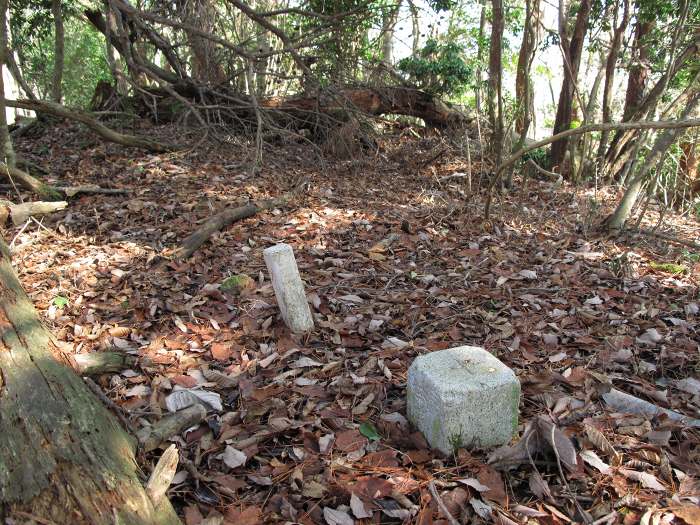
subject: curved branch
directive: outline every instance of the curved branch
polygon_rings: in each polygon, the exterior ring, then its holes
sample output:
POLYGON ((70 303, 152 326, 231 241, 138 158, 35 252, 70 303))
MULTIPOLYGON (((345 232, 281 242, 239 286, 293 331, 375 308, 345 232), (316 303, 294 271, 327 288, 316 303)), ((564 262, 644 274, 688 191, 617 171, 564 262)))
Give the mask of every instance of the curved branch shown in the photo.
POLYGON ((587 125, 572 129, 569 129, 533 143, 521 149, 514 153, 498 166, 488 189, 488 195, 484 213, 485 219, 488 219, 492 197, 492 191, 505 169, 511 166, 524 155, 529 152, 547 145, 561 139, 592 132, 599 131, 646 129, 674 129, 696 127, 700 127, 700 119, 688 119, 684 120, 652 121, 641 121, 614 123, 599 123, 587 125))
POLYGON ((179 149, 175 146, 161 143, 142 137, 131 135, 123 134, 109 128, 95 119, 87 113, 77 110, 69 109, 59 104, 47 101, 29 100, 9 100, 5 99, 4 103, 8 106, 18 108, 26 109, 35 111, 39 113, 47 113, 60 118, 64 118, 80 122, 88 127, 107 141, 114 142, 125 146, 141 148, 160 153, 179 149))

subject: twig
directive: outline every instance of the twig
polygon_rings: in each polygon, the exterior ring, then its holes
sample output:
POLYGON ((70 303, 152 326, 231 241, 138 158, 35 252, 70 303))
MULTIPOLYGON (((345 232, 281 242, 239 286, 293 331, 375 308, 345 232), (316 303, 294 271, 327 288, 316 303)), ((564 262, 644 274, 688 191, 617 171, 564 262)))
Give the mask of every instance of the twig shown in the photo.
POLYGON ((586 524, 590 524, 592 520, 589 514, 585 512, 579 503, 576 497, 571 490, 563 470, 558 450, 556 446, 555 433, 556 425, 552 425, 551 432, 550 441, 556 457, 559 473, 568 493, 582 518, 586 524))
POLYGON ((440 510, 451 525, 460 525, 458 521, 454 518, 447 508, 437 492, 433 479, 428 484, 429 490, 432 496, 435 500, 440 510))
POLYGON ((123 414, 123 409, 117 405, 110 399, 106 396, 99 386, 91 379, 88 377, 83 377, 83 380, 90 390, 110 409, 119 420, 124 428, 133 435, 136 435, 132 425, 123 414))
POLYGON ((682 239, 666 234, 658 232, 651 231, 646 229, 639 229, 638 232, 645 235, 658 238, 674 243, 686 246, 700 251, 700 244, 689 240, 682 239))

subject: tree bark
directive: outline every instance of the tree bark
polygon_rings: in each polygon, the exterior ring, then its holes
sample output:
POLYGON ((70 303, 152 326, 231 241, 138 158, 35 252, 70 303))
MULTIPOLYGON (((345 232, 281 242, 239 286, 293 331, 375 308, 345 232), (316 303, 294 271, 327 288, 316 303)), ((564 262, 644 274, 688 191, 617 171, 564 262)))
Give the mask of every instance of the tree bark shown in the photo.
POLYGON ((635 61, 629 72, 627 88, 625 96, 625 104, 623 114, 623 120, 628 120, 634 115, 643 99, 648 75, 649 47, 649 43, 646 37, 655 26, 655 20, 649 20, 647 21, 637 21, 635 28, 635 35, 633 47, 633 56, 635 56, 635 61))
POLYGON ((0 94, 3 98, 0 101, 0 140, 1 156, 0 161, 5 162, 8 166, 13 167, 16 165, 16 157, 9 132, 7 120, 7 115, 6 104, 4 103, 5 93, 4 79, 2 75, 2 72, 7 62, 8 51, 8 41, 7 22, 8 0, 0 0, 0 94))
MULTIPOLYGON (((539 0, 526 0, 526 15, 523 34, 523 38, 518 57, 516 72, 516 83, 515 87, 516 99, 515 133, 519 136, 512 150, 515 151, 520 149, 527 139, 527 134, 533 117, 533 102, 532 85, 530 81, 530 71, 537 44, 538 30, 540 15, 539 0)), ((509 169, 505 187, 511 188, 512 183, 513 170, 509 169)))
POLYGON ((156 508, 139 482, 134 455, 135 443, 119 425, 114 416, 98 401, 79 377, 73 372, 49 331, 44 327, 12 268, 9 251, 4 241, 0 240, 0 322, 3 328, 0 343, 0 518, 25 522, 28 517, 39 523, 109 525, 116 523, 176 525, 180 522, 168 500, 164 498, 156 508))
POLYGON ((431 94, 411 88, 399 87, 386 87, 384 88, 347 88, 328 94, 323 93, 315 97, 271 98, 261 100, 260 104, 263 109, 280 111, 307 117, 319 113, 345 113, 359 112, 372 116, 378 116, 386 114, 398 114, 422 118, 428 126, 441 128, 468 123, 473 119, 456 109, 449 106, 431 94))
POLYGON ((381 34, 381 51, 382 61, 387 65, 391 67, 393 62, 393 45, 395 25, 396 25, 398 15, 402 2, 398 1, 395 6, 388 6, 383 18, 381 34))
MULTIPOLYGON (((661 76, 637 106, 635 110, 627 120, 632 121, 645 119, 647 114, 655 108, 659 100, 666 90, 669 83, 688 62, 696 58, 700 52, 700 32, 693 39, 673 60, 669 65, 666 72, 661 76)), ((627 130, 615 133, 605 156, 606 173, 616 176, 628 159, 632 151, 630 143, 635 136, 634 132, 627 130)))
MULTIPOLYGON (((694 138, 683 141, 680 146, 682 153, 679 163, 679 170, 683 177, 679 179, 690 188, 691 197, 700 193, 700 179, 699 175, 700 161, 700 156, 698 150, 698 138, 696 133, 694 138)), ((679 187, 679 193, 681 192, 679 187)))
MULTIPOLYGON (((556 135, 570 128, 573 119, 574 99, 583 46, 588 25, 592 4, 591 0, 581 0, 577 15, 573 34, 570 41, 566 32, 562 35, 562 46, 564 53, 564 76, 561 88, 553 134, 556 135)), ((568 139, 563 139, 552 143, 549 162, 551 167, 562 166, 568 144, 568 139)))
POLYGON ((54 22, 55 43, 54 46, 54 64, 51 94, 52 100, 57 103, 61 103, 62 99, 62 82, 64 66, 64 27, 61 0, 52 0, 51 10, 54 22))
POLYGON ((504 26, 504 16, 502 0, 492 0, 492 24, 489 55, 489 117, 493 131, 491 148, 497 159, 497 163, 501 163, 504 134, 502 91, 502 45, 504 26))
POLYGON ((253 216, 261 211, 273 209, 284 205, 290 200, 305 186, 304 181, 296 186, 293 190, 285 194, 280 197, 259 202, 250 202, 240 206, 228 208, 214 215, 210 218, 200 227, 187 237, 177 249, 172 253, 173 257, 181 259, 189 257, 216 232, 233 223, 253 216))
MULTIPOLYGON (((603 90, 602 117, 602 122, 612 122, 612 116, 611 103, 612 97, 612 91, 615 73, 615 69, 619 56, 622 44, 622 40, 628 24, 630 16, 630 4, 629 0, 624 0, 622 17, 619 24, 615 27, 605 65, 605 81, 603 90)), ((609 130, 602 133, 600 140, 597 154, 599 165, 599 171, 602 170, 605 150, 609 139, 609 130)))

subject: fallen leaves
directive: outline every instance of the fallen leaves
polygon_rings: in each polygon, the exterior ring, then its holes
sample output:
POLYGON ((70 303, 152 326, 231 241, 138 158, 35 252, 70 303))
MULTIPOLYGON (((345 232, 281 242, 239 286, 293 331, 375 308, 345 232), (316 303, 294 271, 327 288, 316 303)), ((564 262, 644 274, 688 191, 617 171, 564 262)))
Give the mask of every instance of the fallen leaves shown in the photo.
MULTIPOLYGON (((279 209, 223 230, 187 262, 162 261, 160 247, 173 245, 214 208, 228 204, 232 194, 264 200, 280 186, 277 170, 265 168, 254 177, 237 168, 222 170, 224 151, 167 160, 110 154, 110 163, 93 163, 90 150, 81 150, 81 170, 66 170, 66 177, 109 177, 124 187, 138 187, 138 198, 91 196, 72 203, 50 235, 40 228, 18 232, 15 253, 23 282, 61 341, 80 353, 118 349, 138 360, 130 369, 102 375, 98 384, 140 430, 196 402, 208 411, 205 421, 169 437, 189 463, 176 476, 186 524, 195 525, 223 519, 223 523, 353 523, 357 520, 430 523, 440 515, 425 486, 435 479, 446 504, 464 521, 568 523, 585 521, 578 506, 600 523, 647 521, 697 523, 697 435, 656 411, 648 417, 632 417, 600 400, 613 386, 658 406, 695 418, 700 411, 697 344, 698 310, 693 273, 668 277, 638 262, 668 248, 634 238, 636 255, 621 253, 618 241, 587 238, 574 228, 584 196, 563 195, 542 183, 530 188, 515 207, 504 194, 501 219, 485 225, 474 219, 479 198, 446 187, 437 192, 429 177, 411 172, 386 157, 385 148, 399 148, 403 139, 381 145, 374 165, 355 172, 341 162, 326 174, 280 147, 287 171, 309 174, 314 182, 296 209, 279 209), (498 451, 473 451, 445 459, 431 450, 405 419, 405 372, 416 355, 461 344, 484 345, 517 371, 523 386, 520 426, 516 440, 498 451), (303 338, 290 334, 281 323, 261 255, 261 248, 279 240, 293 244, 318 328, 303 338), (230 275, 244 276, 228 290, 222 285, 230 275), (134 178, 134 166, 145 167, 150 176, 134 178)), ((157 449, 145 456, 147 463, 161 454, 157 449)))

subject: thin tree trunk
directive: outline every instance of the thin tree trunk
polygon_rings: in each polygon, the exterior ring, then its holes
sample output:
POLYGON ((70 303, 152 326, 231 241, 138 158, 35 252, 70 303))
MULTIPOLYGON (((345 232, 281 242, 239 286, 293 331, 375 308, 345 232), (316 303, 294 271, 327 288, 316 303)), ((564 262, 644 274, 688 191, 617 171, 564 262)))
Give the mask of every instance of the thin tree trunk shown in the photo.
POLYGON ((623 114, 623 120, 628 120, 634 115, 643 99, 648 76, 649 44, 647 36, 655 26, 655 20, 637 21, 635 28, 635 38, 633 47, 634 65, 630 68, 626 93, 625 98, 625 104, 623 114))
MULTIPOLYGON (((579 6, 573 34, 569 42, 566 34, 562 35, 562 47, 564 51, 564 78, 562 83, 553 133, 555 135, 569 128, 573 120, 574 99, 584 40, 587 32, 588 24, 592 4, 591 0, 582 0, 579 6)), ((569 140, 563 139, 553 143, 551 149, 549 163, 551 167, 561 166, 564 160, 569 140)))
MULTIPOLYGON (((682 129, 666 129, 658 135, 651 150, 629 184, 621 200, 613 214, 606 222, 605 226, 608 231, 620 231, 627 220, 651 169, 661 165, 664 159, 665 153, 681 134, 682 129)), ((681 114, 681 120, 686 119, 693 113, 700 102, 700 92, 696 92, 681 114)))
POLYGON ((384 14, 381 33, 381 52, 382 60, 386 65, 391 66, 393 62, 393 44, 395 27, 399 11, 401 4, 401 0, 394 6, 387 7, 388 11, 384 14))
POLYGON ((8 37, 7 22, 8 0, 0 0, 0 95, 2 95, 2 100, 0 100, 0 146, 2 149, 2 160, 10 167, 14 168, 16 164, 16 157, 9 133, 7 119, 7 108, 4 101, 5 97, 5 90, 3 72, 4 67, 7 62, 8 50, 8 37))
POLYGON ((493 131, 492 142, 492 151, 496 154, 498 164, 502 157, 502 151, 504 135, 503 110, 502 97, 502 45, 504 26, 504 16, 502 0, 492 0, 492 24, 489 55, 489 115, 493 131))
POLYGON ((79 525, 111 525, 115 523, 176 525, 180 522, 166 497, 155 506, 138 480, 138 469, 134 459, 135 442, 119 425, 115 417, 103 406, 71 368, 52 335, 43 325, 12 268, 9 251, 4 241, 0 240, 0 317, 3 327, 0 352, 0 518, 25 523, 29 517, 31 522, 79 525))
MULTIPOLYGON (((516 71, 516 110, 515 131, 519 136, 512 150, 515 151, 521 148, 527 138, 527 134, 531 124, 533 115, 533 104, 532 85, 530 81, 530 70, 537 46, 539 19, 540 17, 539 0, 526 0, 526 15, 523 34, 523 38, 519 53, 516 71)), ((510 188, 512 184, 513 169, 510 168, 506 180, 506 187, 510 188)))
POLYGON ((411 15, 413 39, 412 40, 412 55, 416 57, 420 48, 420 15, 418 9, 413 1, 414 0, 408 0, 408 4, 411 15))
POLYGON ((475 94, 476 100, 476 107, 477 115, 481 115, 482 111, 483 92, 482 88, 483 78, 483 70, 482 70, 484 50, 483 42, 485 34, 486 18, 486 4, 485 0, 481 0, 482 6, 481 10, 479 30, 477 46, 476 84, 476 90, 475 94))
MULTIPOLYGON (((700 52, 700 34, 699 32, 687 46, 677 56, 672 56, 666 71, 637 105, 635 111, 625 119, 632 121, 645 119, 655 108, 670 82, 687 63, 697 57, 700 52)), ((612 176, 616 176, 627 161, 632 150, 630 142, 635 136, 633 132, 627 131, 618 131, 613 138, 605 156, 606 173, 612 176)), ((683 33, 679 25, 671 47, 676 46, 678 40, 683 33)))
POLYGON ((54 22, 55 43, 54 48, 54 64, 51 94, 52 100, 57 103, 61 103, 62 99, 62 82, 64 66, 64 27, 61 0, 52 0, 52 14, 54 22))
MULTIPOLYGON (((630 15, 630 5, 629 0, 624 0, 623 13, 619 24, 615 27, 611 41, 610 49, 605 64, 605 81, 603 90, 602 119, 603 122, 612 122, 611 100, 615 74, 615 69, 619 56, 622 44, 622 40, 628 24, 630 15)), ((597 154, 599 165, 598 169, 601 171, 604 163, 604 154, 609 138, 609 130, 602 133, 600 140, 597 154)))

